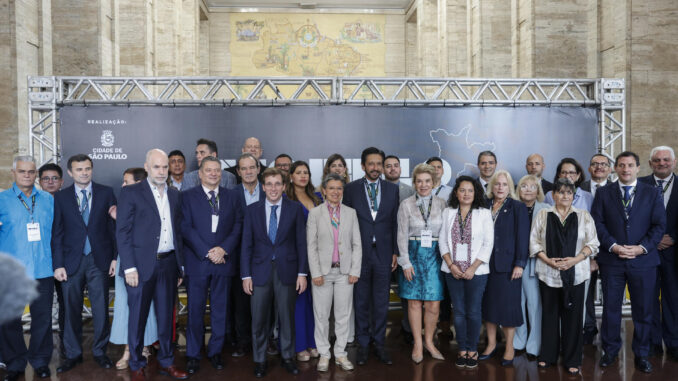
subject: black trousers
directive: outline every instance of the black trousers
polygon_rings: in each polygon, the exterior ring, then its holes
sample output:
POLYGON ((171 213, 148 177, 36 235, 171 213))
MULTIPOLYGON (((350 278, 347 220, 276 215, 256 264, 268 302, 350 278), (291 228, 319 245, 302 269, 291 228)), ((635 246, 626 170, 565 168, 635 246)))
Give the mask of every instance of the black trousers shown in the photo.
POLYGON ((551 364, 557 364, 560 350, 562 348, 563 363, 564 368, 576 368, 580 366, 582 361, 583 334, 582 330, 585 288, 585 282, 570 288, 573 299, 573 307, 569 309, 564 309, 564 292, 562 288, 551 288, 541 281, 539 282, 542 304, 542 339, 539 360, 551 364))
POLYGON ((54 287, 54 277, 37 279, 37 285, 38 297, 29 305, 31 317, 30 338, 28 349, 26 348, 21 321, 21 317, 7 322, 0 327, 0 350, 1 356, 9 371, 24 372, 28 361, 34 369, 44 366, 48 366, 53 351, 52 328, 52 310, 54 287))
POLYGON ((244 292, 240 276, 232 276, 231 299, 233 301, 230 316, 231 314, 236 339, 238 346, 245 348, 250 347, 252 343, 252 323, 250 295, 248 295, 244 292))
POLYGON ((596 290, 599 271, 591 272, 590 282, 588 290, 586 290, 587 298, 586 296, 585 315, 584 332, 594 332, 597 330, 595 314, 595 306, 594 302, 595 296, 595 290, 596 290))

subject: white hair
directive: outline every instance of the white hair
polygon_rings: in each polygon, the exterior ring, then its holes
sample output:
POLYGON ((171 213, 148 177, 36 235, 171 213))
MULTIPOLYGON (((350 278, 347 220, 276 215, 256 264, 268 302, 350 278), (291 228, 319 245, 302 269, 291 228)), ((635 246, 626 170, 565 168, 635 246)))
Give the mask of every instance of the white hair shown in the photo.
POLYGON ((672 148, 668 146, 657 146, 652 149, 650 155, 650 161, 651 161, 655 154, 660 151, 668 151, 670 152, 671 160, 675 160, 675 154, 673 148, 672 148))
POLYGON ((16 170, 17 164, 19 161, 25 162, 29 162, 34 164, 35 166, 36 162, 35 160, 32 156, 26 155, 19 155, 21 156, 16 156, 13 160, 12 169, 15 170, 16 170))

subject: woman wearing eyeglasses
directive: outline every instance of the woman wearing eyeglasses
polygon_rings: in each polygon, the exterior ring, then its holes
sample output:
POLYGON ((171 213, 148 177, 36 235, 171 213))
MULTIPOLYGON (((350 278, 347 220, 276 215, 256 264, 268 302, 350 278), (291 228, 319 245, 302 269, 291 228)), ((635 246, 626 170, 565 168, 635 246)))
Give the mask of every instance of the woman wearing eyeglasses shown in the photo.
MULTIPOLYGON (((561 160, 556 169, 556 175, 554 179, 554 183, 561 178, 568 178, 574 185, 576 190, 574 194, 573 205, 574 207, 590 212, 593 201, 593 195, 589 192, 582 190, 581 185, 585 179, 582 166, 574 159, 568 157, 561 160)), ((551 190, 545 196, 544 201, 546 204, 553 205, 555 204, 551 190)))

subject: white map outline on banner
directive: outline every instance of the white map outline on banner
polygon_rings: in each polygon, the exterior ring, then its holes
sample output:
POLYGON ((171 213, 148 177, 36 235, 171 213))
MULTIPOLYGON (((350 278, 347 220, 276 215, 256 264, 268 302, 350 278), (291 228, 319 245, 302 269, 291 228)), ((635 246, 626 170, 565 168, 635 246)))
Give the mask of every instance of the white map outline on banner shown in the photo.
MULTIPOLYGON (((465 133, 464 142, 468 150, 472 152, 472 147, 478 145, 483 146, 487 145, 492 147, 489 151, 494 151, 496 148, 494 141, 477 142, 471 142, 469 136, 473 127, 470 123, 458 131, 458 133, 450 132, 442 127, 435 130, 430 130, 429 135, 433 143, 437 145, 438 149, 438 156, 444 159, 442 156, 442 148, 439 140, 434 137, 434 133, 444 133, 448 137, 456 138, 465 133)), ((466 168, 474 168, 477 172, 477 164, 466 162, 463 165, 461 170, 457 172, 455 178, 458 177, 468 170, 466 168)), ((465 156, 464 154, 459 156, 465 156)))

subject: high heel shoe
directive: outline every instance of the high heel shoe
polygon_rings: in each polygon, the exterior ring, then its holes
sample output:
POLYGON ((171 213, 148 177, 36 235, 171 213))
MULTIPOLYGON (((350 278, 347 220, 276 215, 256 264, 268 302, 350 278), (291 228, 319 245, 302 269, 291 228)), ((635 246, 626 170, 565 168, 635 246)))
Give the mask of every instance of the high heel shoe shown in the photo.
POLYGON ((420 364, 423 360, 423 355, 420 355, 416 356, 413 354, 411 355, 412 361, 416 364, 420 364))
POLYGON ((496 346, 490 353, 486 355, 484 354, 479 354, 478 359, 478 361, 482 361, 487 360, 493 357, 496 351, 496 346))
POLYGON ((127 349, 126 347, 123 355, 116 363, 116 369, 121 370, 127 369, 129 365, 129 359, 130 355, 128 347, 127 349))
POLYGON ((438 352, 436 353, 435 353, 430 350, 425 346, 424 347, 424 351, 430 354, 433 359, 444 361, 445 359, 443 356, 440 352, 436 350, 438 352))

